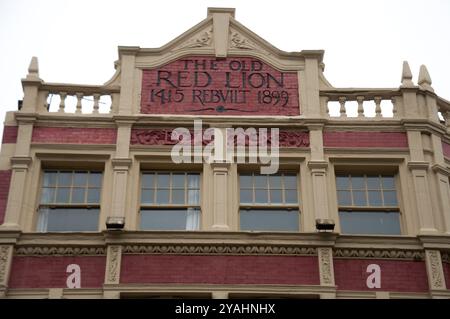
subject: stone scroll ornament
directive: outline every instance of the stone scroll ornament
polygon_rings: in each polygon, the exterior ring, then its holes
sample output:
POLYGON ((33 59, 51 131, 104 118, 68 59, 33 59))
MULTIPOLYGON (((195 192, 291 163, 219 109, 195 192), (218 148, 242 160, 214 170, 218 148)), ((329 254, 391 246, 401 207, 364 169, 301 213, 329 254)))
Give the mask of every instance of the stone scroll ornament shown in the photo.
MULTIPOLYGON (((141 113, 148 114, 176 114, 199 115, 241 115, 256 116, 261 115, 284 116, 295 116, 300 115, 298 80, 297 71, 281 71, 259 59, 247 57, 233 57, 223 59, 207 56, 191 56, 176 60, 165 65, 143 70, 141 98, 141 113)), ((199 45, 204 42, 194 43, 199 45)), ((203 39, 209 39, 206 35, 203 39)))

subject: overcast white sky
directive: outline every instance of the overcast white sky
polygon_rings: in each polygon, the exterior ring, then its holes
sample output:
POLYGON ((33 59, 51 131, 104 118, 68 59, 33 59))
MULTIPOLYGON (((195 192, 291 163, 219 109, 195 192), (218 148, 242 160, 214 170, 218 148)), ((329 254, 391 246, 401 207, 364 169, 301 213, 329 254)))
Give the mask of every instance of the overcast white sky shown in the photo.
POLYGON ((206 17, 207 7, 235 7, 237 20, 280 49, 287 51, 300 51, 304 49, 325 49, 325 75, 334 87, 396 87, 400 85, 402 61, 408 59, 416 83, 420 65, 424 63, 428 67, 436 94, 450 100, 450 1, 445 0, 335 1, 294 1, 280 0, 272 1, 196 0, 189 1, 162 0, 158 1, 132 0, 0 0, 0 118, 3 122, 5 111, 17 110, 17 100, 23 97, 20 79, 26 75, 31 56, 39 56, 40 77, 48 82, 103 84, 114 74, 113 62, 117 59, 117 45, 134 45, 142 47, 159 47, 171 40, 206 17))

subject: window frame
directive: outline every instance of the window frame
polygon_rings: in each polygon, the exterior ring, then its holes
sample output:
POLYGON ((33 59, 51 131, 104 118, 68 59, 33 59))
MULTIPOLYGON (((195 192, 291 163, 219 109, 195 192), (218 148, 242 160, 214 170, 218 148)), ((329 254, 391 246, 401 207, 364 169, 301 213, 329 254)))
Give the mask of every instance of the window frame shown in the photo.
MULTIPOLYGON (((262 232, 301 232, 303 227, 303 220, 302 207, 303 203, 301 199, 301 185, 300 172, 292 169, 281 169, 275 174, 263 174, 257 173, 257 170, 238 170, 237 175, 237 202, 238 210, 237 214, 238 218, 237 223, 239 232, 254 232, 259 230, 241 230, 241 210, 274 210, 298 211, 298 230, 294 231, 272 230, 260 230, 262 232), (251 176, 260 175, 270 176, 283 174, 289 175, 293 175, 296 177, 297 203, 278 203, 274 204, 262 203, 255 203, 254 201, 251 203, 241 203, 241 184, 240 179, 241 175, 248 175, 249 173, 251 176)), ((282 181, 282 191, 283 189, 282 198, 286 197, 284 191, 285 189, 284 183, 282 181)), ((253 183, 252 191, 253 189, 253 200, 255 197, 255 188, 253 183)), ((267 190, 269 193, 270 189, 268 186, 267 190)))
MULTIPOLYGON (((137 229, 141 231, 170 231, 170 230, 149 230, 141 228, 141 210, 168 210, 172 209, 179 210, 185 209, 186 211, 190 208, 198 209, 199 214, 199 228, 195 230, 183 230, 186 231, 200 231, 202 228, 203 219, 202 208, 202 202, 203 198, 202 193, 202 179, 203 175, 202 172, 195 170, 179 170, 157 169, 152 170, 150 169, 142 169, 139 171, 138 188, 138 216, 136 226, 137 229), (184 187, 185 195, 185 204, 176 204, 170 203, 172 196, 172 177, 170 179, 170 184, 168 188, 163 188, 169 190, 169 203, 157 204, 156 200, 152 203, 142 203, 143 180, 143 176, 145 173, 164 174, 170 174, 171 177, 173 174, 185 174, 185 189, 184 187), (188 194, 187 175, 189 174, 197 174, 199 179, 198 188, 199 197, 198 204, 189 204, 187 198, 188 194)), ((154 192, 154 200, 156 197, 156 192, 154 192)), ((152 188, 155 190, 159 188, 152 188)), ((171 230, 176 232, 178 230, 171 230)))
POLYGON ((337 210, 337 216, 339 220, 339 225, 341 234, 347 235, 380 236, 400 236, 404 235, 404 216, 402 208, 400 181, 398 176, 399 172, 391 170, 385 171, 381 169, 379 170, 375 170, 371 167, 368 171, 364 170, 343 169, 335 170, 334 175, 335 190, 337 210), (383 234, 351 233, 344 233, 342 229, 340 218, 340 213, 341 211, 352 214, 352 212, 363 213, 372 213, 376 212, 385 213, 398 213, 399 226, 400 234, 383 234), (381 177, 389 177, 393 178, 394 184, 394 189, 388 189, 385 191, 391 191, 395 189, 397 206, 388 205, 384 205, 384 193, 385 189, 381 186, 381 188, 377 189, 381 194, 381 199, 382 205, 378 206, 370 205, 370 203, 368 195, 370 190, 367 186, 367 177, 373 177, 375 176, 379 178, 382 186, 381 177), (352 204, 354 204, 353 192, 354 190, 351 183, 352 176, 364 177, 364 189, 355 189, 358 191, 364 191, 367 205, 340 205, 338 191, 349 191, 352 204), (350 177, 350 187, 344 190, 337 187, 337 177, 350 177))
POLYGON ((66 232, 99 232, 101 218, 101 211, 103 196, 105 173, 104 169, 99 167, 92 168, 88 167, 79 167, 57 166, 55 167, 52 166, 48 167, 41 167, 40 172, 40 177, 38 183, 36 216, 34 226, 35 231, 44 233, 53 232, 63 233, 66 232), (40 229, 41 209, 65 209, 63 208, 72 209, 83 208, 88 210, 91 209, 97 209, 98 213, 97 230, 56 230, 52 231, 40 229), (54 195, 56 199, 58 188, 69 188, 69 202, 63 203, 51 202, 53 203, 42 203, 42 195, 45 187, 44 184, 44 177, 46 172, 57 172, 58 177, 61 172, 72 172, 72 180, 70 186, 65 186, 60 187, 58 182, 54 185, 55 193, 54 195), (78 172, 88 173, 88 178, 85 187, 74 187, 73 175, 78 172), (85 188, 84 203, 72 203, 71 200, 73 188, 85 188), (88 194, 86 193, 90 188, 99 190, 99 199, 97 203, 91 203, 87 202, 88 194), (101 174, 100 185, 97 187, 89 187, 89 175, 93 172, 101 174))

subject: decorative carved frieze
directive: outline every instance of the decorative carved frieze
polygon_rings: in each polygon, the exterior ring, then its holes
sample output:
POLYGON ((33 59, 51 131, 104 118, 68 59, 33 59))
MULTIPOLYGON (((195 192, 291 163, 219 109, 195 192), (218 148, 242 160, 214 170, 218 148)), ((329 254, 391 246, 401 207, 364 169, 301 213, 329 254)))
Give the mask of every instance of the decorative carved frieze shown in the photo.
POLYGON ((442 264, 439 251, 433 250, 426 250, 427 263, 428 269, 428 278, 431 289, 445 289, 445 281, 444 283, 442 264))
POLYGON ((319 263, 320 275, 320 281, 321 285, 335 286, 334 275, 333 264, 332 249, 330 248, 318 248, 319 263))
POLYGON ((107 250, 103 247, 86 247, 48 246, 16 246, 14 252, 14 254, 18 256, 31 256, 35 255, 56 256, 67 256, 90 255, 105 255, 107 250))
POLYGON ((123 253, 130 254, 187 254, 191 255, 206 254, 231 255, 316 255, 317 253, 316 248, 312 247, 287 246, 269 245, 244 245, 228 244, 216 245, 194 244, 157 244, 155 245, 126 245, 123 249, 123 253))
MULTIPOLYGON (((179 142, 171 139, 172 129, 167 129, 133 129, 131 133, 131 145, 174 145, 179 142)), ((309 147, 310 144, 309 139, 309 133, 304 131, 279 131, 279 147, 309 147)), ((267 136, 267 144, 268 146, 272 145, 271 136, 269 133, 267 136)), ((202 145, 206 145, 210 143, 211 140, 201 139, 202 145)), ((245 146, 249 146, 249 139, 245 138, 245 146)), ((191 132, 191 141, 194 142, 194 132, 191 132)), ((255 135, 255 140, 259 137, 255 135)))
POLYGON ((424 251, 408 250, 400 250, 378 249, 353 249, 339 248, 333 250, 334 257, 343 258, 376 258, 397 259, 424 260, 424 251))
POLYGON ((107 283, 119 283, 120 270, 121 254, 121 246, 113 245, 115 246, 112 246, 108 247, 108 259, 107 263, 108 267, 107 272, 107 283))
POLYGON ((10 250, 12 246, 3 245, 1 246, 0 247, 0 285, 4 284, 6 283, 6 279, 8 263, 8 259, 10 254, 10 250))

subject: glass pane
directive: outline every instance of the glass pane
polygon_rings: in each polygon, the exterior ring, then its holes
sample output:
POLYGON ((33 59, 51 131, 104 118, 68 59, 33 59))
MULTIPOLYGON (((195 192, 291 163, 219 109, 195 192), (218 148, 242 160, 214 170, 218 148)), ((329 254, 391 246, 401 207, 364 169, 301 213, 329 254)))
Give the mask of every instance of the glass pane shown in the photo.
POLYGON ((70 189, 71 188, 58 188, 57 191, 57 195, 56 202, 59 203, 69 203, 70 189))
POLYGON ((268 203, 268 194, 267 190, 263 189, 256 189, 255 192, 255 203, 268 203))
POLYGON ((198 174, 188 174, 188 188, 193 189, 199 189, 200 187, 200 175, 198 174))
POLYGON ((87 176, 88 176, 86 172, 76 172, 74 175, 73 185, 76 186, 86 186, 87 182, 87 176))
POLYGON ((368 193, 369 201, 369 205, 374 206, 380 206, 382 205, 381 192, 379 191, 369 191, 368 193))
POLYGON ((285 189, 297 189, 297 175, 284 175, 284 179, 285 189))
POLYGON ((89 190, 88 188, 88 193, 87 202, 90 203, 100 203, 100 189, 94 188, 90 188, 89 190))
POLYGON ((85 201, 85 188, 73 188, 72 191, 72 197, 71 202, 74 203, 84 203, 85 201))
POLYGON ((339 205, 347 206, 351 206, 352 205, 351 201, 350 192, 348 191, 339 191, 337 192, 338 196, 338 201, 339 205))
POLYGON ((339 213, 341 229, 343 233, 352 234, 376 234, 399 235, 401 234, 400 227, 400 220, 398 212, 348 212, 340 211, 339 213))
POLYGON ((48 171, 44 172, 43 185, 44 186, 52 186, 56 185, 57 176, 57 172, 53 172, 48 171))
POLYGON ((270 200, 272 204, 274 204, 283 203, 282 196, 282 190, 270 190, 270 200))
POLYGON ((187 199, 187 203, 193 205, 198 205, 200 201, 200 192, 197 188, 197 190, 193 189, 195 190, 188 190, 187 193, 188 197, 187 199))
POLYGON ((272 189, 282 189, 282 180, 281 176, 277 175, 273 175, 269 176, 269 188, 272 189))
POLYGON ((152 189, 141 190, 141 203, 150 204, 154 202, 154 190, 152 189))
POLYGON ((381 186, 379 177, 367 177, 367 188, 369 189, 376 190, 381 189, 381 186))
POLYGON ((96 231, 98 230, 99 209, 86 209, 78 208, 74 209, 64 208, 59 209, 48 209, 46 216, 44 216, 45 212, 42 210, 42 218, 46 217, 46 221, 43 221, 41 226, 43 231, 96 231))
POLYGON ((60 172, 58 178, 58 185, 61 186, 71 186, 72 182, 72 173, 70 172, 60 172))
POLYGON ((175 189, 173 190, 172 191, 172 203, 175 204, 185 204, 185 190, 183 189, 175 189))
POLYGON ((296 210, 288 211, 290 210, 240 210, 240 229, 245 231, 245 230, 268 231, 299 231, 299 212, 296 210))
POLYGON ((42 189, 41 198, 41 203, 45 204, 46 203, 53 203, 55 199, 55 188, 44 188, 42 189))
POLYGON ((183 174, 173 174, 172 177, 172 187, 175 188, 185 188, 185 175, 183 174))
POLYGON ((198 229, 199 222, 199 218, 200 210, 189 210, 189 216, 187 215, 188 209, 183 209, 177 210, 141 210, 140 221, 140 229, 145 230, 194 230, 198 229))
POLYGON ((143 174, 142 177, 142 187, 145 188, 154 188, 155 186, 154 182, 155 178, 154 179, 154 174, 143 174))
POLYGON ((366 196, 366 192, 364 191, 353 191, 353 198, 354 202, 353 205, 358 206, 365 206, 367 205, 366 196))
POLYGON ((241 175, 240 178, 240 188, 252 188, 252 176, 246 175, 241 175))
POLYGON ((395 184, 394 177, 383 176, 381 179, 382 180, 382 184, 384 189, 395 189, 395 184))
POLYGON ((345 176, 340 176, 336 177, 336 183, 337 189, 342 189, 346 190, 350 188, 350 181, 349 177, 345 176))
POLYGON ((394 191, 385 191, 383 192, 384 198, 384 205, 387 206, 396 206, 398 205, 397 201, 396 192, 394 191))
POLYGON ((254 178, 255 188, 267 189, 267 176, 265 175, 255 175, 254 178))
POLYGON ((364 177, 360 176, 351 176, 352 189, 365 189, 364 177))
POLYGON ((169 177, 171 177, 167 174, 158 174, 156 177, 156 181, 158 189, 159 188, 169 188, 169 177))
POLYGON ((169 190, 162 190, 158 189, 156 195, 156 203, 159 204, 168 204, 169 202, 169 190))
POLYGON ((94 187, 101 187, 102 177, 102 173, 100 172, 90 172, 89 177, 89 186, 94 187))
POLYGON ((251 203, 253 202, 252 197, 252 190, 250 189, 241 189, 240 192, 240 202, 243 203, 251 203))
POLYGON ((298 195, 297 190, 285 190, 285 203, 289 204, 290 203, 298 203, 298 195))

